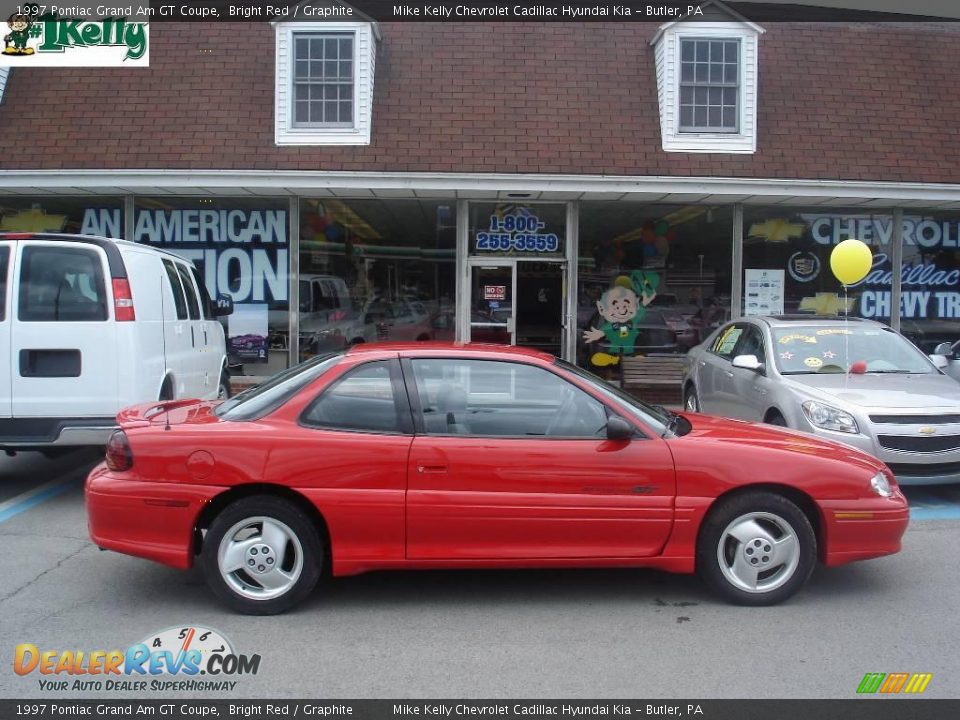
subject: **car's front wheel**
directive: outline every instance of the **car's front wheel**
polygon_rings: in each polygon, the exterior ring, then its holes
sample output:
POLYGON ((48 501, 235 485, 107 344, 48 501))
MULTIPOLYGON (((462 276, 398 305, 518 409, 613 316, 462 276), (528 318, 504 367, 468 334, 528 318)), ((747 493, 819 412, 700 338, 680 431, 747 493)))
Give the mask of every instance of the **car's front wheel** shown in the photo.
POLYGON ((203 541, 202 562, 205 577, 213 592, 232 609, 245 614, 268 615, 284 612, 303 600, 315 587, 321 573, 323 553, 322 543, 313 523, 299 508, 283 499, 267 495, 260 495, 241 499, 228 506, 214 519, 203 541))
POLYGON ((693 385, 689 385, 684 393, 684 409, 689 412, 701 412, 699 398, 696 389, 693 385))
POLYGON ((724 501, 711 511, 704 523, 698 540, 696 561, 698 572, 707 585, 724 598, 737 604, 759 606, 776 604, 790 597, 804 585, 813 570, 816 560, 816 536, 809 520, 798 506, 783 496, 774 493, 756 491, 741 494, 724 501))

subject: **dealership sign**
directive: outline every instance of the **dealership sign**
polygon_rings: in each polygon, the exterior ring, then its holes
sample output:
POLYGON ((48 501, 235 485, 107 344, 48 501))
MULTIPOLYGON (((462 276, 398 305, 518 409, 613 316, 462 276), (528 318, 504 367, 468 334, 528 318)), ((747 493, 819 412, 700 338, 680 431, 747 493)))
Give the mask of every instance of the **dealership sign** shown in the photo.
MULTIPOLYGON (((802 215, 808 223, 813 241, 823 245, 834 245, 848 238, 856 238, 870 245, 890 245, 893 235, 893 218, 889 216, 842 216, 838 215, 816 216, 802 215)), ((902 231, 904 245, 925 248, 960 248, 960 221, 944 221, 916 216, 903 216, 902 231)))
MULTIPOLYGON (((241 209, 141 209, 135 211, 133 241, 161 247, 193 261, 202 269, 207 287, 212 297, 227 292, 236 303, 288 301, 288 286, 287 211, 270 209, 257 210, 241 209)), ((86 209, 83 217, 81 233, 121 238, 123 229, 121 210, 102 209, 86 209)))

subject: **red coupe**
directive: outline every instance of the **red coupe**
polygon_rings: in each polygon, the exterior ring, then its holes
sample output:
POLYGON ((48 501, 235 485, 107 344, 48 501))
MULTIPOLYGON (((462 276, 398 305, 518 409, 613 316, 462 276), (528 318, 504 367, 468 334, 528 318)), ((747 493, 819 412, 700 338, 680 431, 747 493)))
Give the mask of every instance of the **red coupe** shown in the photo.
POLYGON ((653 567, 676 572, 697 572, 720 596, 745 605, 766 605, 785 600, 803 585, 818 560, 830 566, 896 553, 908 522, 908 505, 885 464, 851 447, 783 429, 666 410, 644 404, 574 366, 535 351, 496 346, 411 343, 354 346, 349 351, 312 358, 225 402, 182 400, 145 404, 122 411, 103 463, 88 476, 86 495, 91 537, 98 546, 186 569, 199 560, 214 593, 237 611, 258 614, 280 613, 307 597, 325 570, 336 576, 390 568, 653 567))

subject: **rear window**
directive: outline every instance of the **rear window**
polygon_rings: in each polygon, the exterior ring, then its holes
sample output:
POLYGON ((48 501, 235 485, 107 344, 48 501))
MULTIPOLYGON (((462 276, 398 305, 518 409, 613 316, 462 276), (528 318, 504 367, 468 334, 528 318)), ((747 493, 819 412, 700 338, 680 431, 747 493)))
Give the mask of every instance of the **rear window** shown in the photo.
POLYGON ((9 260, 9 247, 0 247, 0 322, 6 319, 5 311, 6 307, 6 302, 7 280, 9 260))
POLYGON ((238 421, 255 420, 272 412, 281 406, 301 389, 338 363, 345 353, 341 352, 334 354, 319 355, 277 374, 260 384, 242 392, 221 404, 215 409, 214 413, 224 419, 238 421))
POLYGON ((80 248, 29 246, 23 250, 20 280, 18 317, 21 321, 56 322, 104 321, 108 319, 105 284, 101 257, 94 251, 80 248))

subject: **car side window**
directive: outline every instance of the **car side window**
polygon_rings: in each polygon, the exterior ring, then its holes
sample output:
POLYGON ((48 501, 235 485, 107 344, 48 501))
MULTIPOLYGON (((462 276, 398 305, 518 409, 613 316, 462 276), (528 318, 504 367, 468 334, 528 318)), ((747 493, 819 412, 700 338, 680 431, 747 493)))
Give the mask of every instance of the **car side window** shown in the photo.
POLYGON ((181 320, 188 319, 186 301, 179 275, 172 261, 165 258, 161 260, 165 270, 173 293, 177 318, 181 320))
POLYGON ((744 331, 745 327, 739 324, 734 324, 723 329, 719 332, 710 349, 710 352, 725 359, 730 359, 734 349, 744 331))
POLYGON ((176 268, 181 278, 183 287, 186 297, 189 314, 189 319, 194 320, 201 319, 200 307, 197 293, 193 285, 192 279, 186 267, 179 263, 175 263, 176 268))
POLYGON ((604 434, 607 419, 605 406, 588 394, 562 378, 542 368, 511 362, 446 358, 442 359, 415 359, 412 363, 420 404, 420 411, 424 432, 431 435, 464 435, 486 437, 602 438, 604 434))
POLYGON ((740 355, 754 355, 761 362, 765 362, 763 337, 761 331, 757 328, 749 325, 741 336, 738 344, 733 354, 734 357, 740 355))
POLYGON ((399 378, 394 361, 377 361, 364 364, 348 372, 326 389, 310 404, 301 417, 301 423, 312 427, 362 432, 385 433, 400 433, 404 431, 394 389, 394 380, 399 378))
POLYGON ((58 321, 63 322, 104 321, 108 319, 105 283, 101 257, 92 250, 73 247, 52 247, 32 246, 23 249, 20 279, 18 318, 23 321, 58 321))

